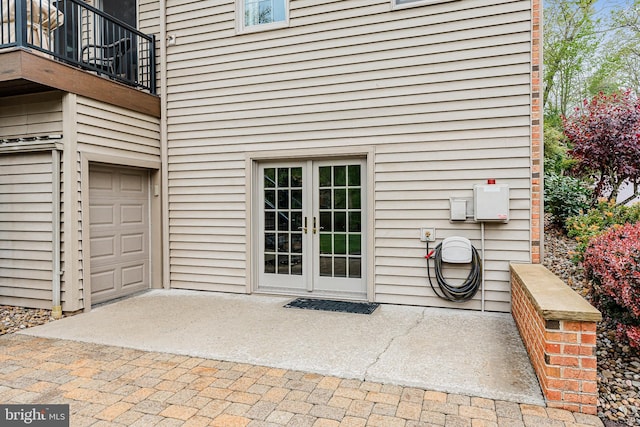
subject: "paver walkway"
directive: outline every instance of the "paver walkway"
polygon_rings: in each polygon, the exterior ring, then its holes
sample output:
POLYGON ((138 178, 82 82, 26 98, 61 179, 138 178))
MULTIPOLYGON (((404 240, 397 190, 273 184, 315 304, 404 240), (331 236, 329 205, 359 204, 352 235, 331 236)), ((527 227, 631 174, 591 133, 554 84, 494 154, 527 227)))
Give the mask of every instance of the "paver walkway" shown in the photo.
POLYGON ((597 417, 537 406, 347 379, 266 367, 62 340, 56 340, 19 335, 0 336, 0 403, 70 404, 71 426, 105 425, 154 426, 351 426, 413 427, 418 426, 548 426, 571 427, 603 425, 597 417))

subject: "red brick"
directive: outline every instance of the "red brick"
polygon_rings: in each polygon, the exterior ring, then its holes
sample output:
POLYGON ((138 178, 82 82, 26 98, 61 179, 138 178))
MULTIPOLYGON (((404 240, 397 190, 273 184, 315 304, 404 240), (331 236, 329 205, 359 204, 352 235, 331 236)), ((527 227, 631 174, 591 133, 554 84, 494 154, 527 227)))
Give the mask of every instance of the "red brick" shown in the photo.
POLYGON ((547 390, 545 394, 546 399, 549 401, 561 401, 562 399, 562 392, 557 390, 547 390))
POLYGON ((580 392, 581 390, 581 381, 577 380, 559 379, 551 378, 546 381, 546 385, 549 389, 553 389, 561 391, 565 391, 580 392))
POLYGON ((590 381, 582 381, 581 384, 581 391, 584 393, 598 393, 598 387, 596 382, 590 381))
MULTIPOLYGON (((580 412, 585 413, 583 414, 596 415, 597 413, 597 406, 595 405, 582 405, 580 409, 580 412)), ((578 411, 573 411, 576 412, 578 411)))
POLYGON ((581 323, 583 322, 567 321, 562 321, 561 324, 561 329, 565 331, 573 331, 578 332, 582 330, 581 323))
POLYGON ((565 387, 565 391, 580 392, 582 382, 578 380, 566 380, 565 387))
POLYGON ((596 322, 582 322, 581 324, 582 328, 581 331, 584 332, 591 332, 595 333, 596 331, 597 326, 596 322))
POLYGON ((578 357, 560 356, 553 356, 553 355, 548 357, 549 363, 551 365, 568 366, 572 366, 576 367, 580 366, 580 360, 578 357))
POLYGON ((566 367, 562 369, 562 378, 573 379, 577 379, 595 381, 597 376, 597 371, 593 370, 585 370, 574 368, 566 367))
POLYGON ((598 397, 597 395, 586 394, 582 394, 584 395, 581 395, 581 403, 586 404, 593 405, 597 405, 598 397))
POLYGON ((566 344, 562 346, 562 353, 568 355, 579 355, 580 353, 581 346, 577 345, 572 345, 566 344))
POLYGON ((595 356, 596 353, 595 352, 596 347, 591 345, 583 345, 581 346, 580 347, 580 355, 585 356, 595 356))
POLYGON ((548 388, 553 389, 559 390, 563 390, 566 388, 566 384, 567 380, 563 379, 551 378, 547 378, 544 382, 548 388))
POLYGON ((582 369, 597 369, 597 359, 593 357, 584 357, 580 359, 582 369))
POLYGON ((581 405, 568 403, 563 401, 564 402, 547 402, 547 406, 555 408, 562 409, 573 412, 580 412, 581 408, 580 406, 581 405))
POLYGON ((555 343, 545 343, 545 351, 550 354, 561 354, 561 344, 555 343))
POLYGON ((552 332, 546 331, 545 334, 544 339, 551 342, 572 343, 578 343, 578 333, 558 332, 552 332))
POLYGON ((595 345, 596 343, 596 336, 595 334, 583 333, 581 336, 581 343, 586 344, 591 344, 595 345))
MULTIPOLYGON (((547 366, 543 369, 545 370, 545 374, 549 377, 561 378, 561 370, 559 367, 551 366, 547 366)), ((566 368, 564 369, 568 369, 570 368, 566 368)), ((566 377, 564 378, 568 378, 570 377, 566 377)), ((571 377, 569 378, 573 378, 575 377, 571 377)))
POLYGON ((565 392, 563 395, 563 400, 567 402, 577 403, 581 403, 582 401, 582 397, 581 395, 577 393, 565 392))

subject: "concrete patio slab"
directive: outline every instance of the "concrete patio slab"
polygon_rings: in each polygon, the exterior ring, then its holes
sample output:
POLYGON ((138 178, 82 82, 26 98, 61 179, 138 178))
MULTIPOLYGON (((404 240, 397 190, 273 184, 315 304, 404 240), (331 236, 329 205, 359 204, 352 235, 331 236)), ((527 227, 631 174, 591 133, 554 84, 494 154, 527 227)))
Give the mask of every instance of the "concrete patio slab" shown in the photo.
POLYGON ((282 307, 292 298, 254 295, 235 295, 173 290, 154 290, 143 294, 95 308, 91 311, 27 330, 23 334, 41 337, 80 341, 150 351, 170 353, 308 372, 345 378, 351 378, 531 404, 544 404, 538 383, 510 314, 490 313, 390 305, 382 305, 371 315, 324 312, 282 307))

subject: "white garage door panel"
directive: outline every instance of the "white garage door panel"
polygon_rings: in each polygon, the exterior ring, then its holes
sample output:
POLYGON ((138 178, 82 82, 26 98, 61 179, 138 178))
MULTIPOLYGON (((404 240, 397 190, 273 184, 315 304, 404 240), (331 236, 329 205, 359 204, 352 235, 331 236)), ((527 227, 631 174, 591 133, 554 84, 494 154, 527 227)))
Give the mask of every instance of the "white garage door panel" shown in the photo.
POLYGON ((115 242, 113 236, 100 237, 96 237, 92 236, 90 249, 91 251, 91 257, 92 261, 94 260, 103 259, 107 257, 115 258, 115 242))
POLYGON ((92 273, 91 277, 92 279, 91 286, 92 284, 92 298, 102 293, 114 290, 115 278, 113 269, 104 272, 100 272, 92 273))
POLYGON ((145 206, 138 204, 133 205, 125 205, 121 206, 121 225, 140 225, 144 223, 144 217, 145 213, 144 210, 145 206))
POLYGON ((141 265, 136 265, 124 268, 122 268, 121 272, 121 276, 122 286, 125 287, 138 286, 146 282, 146 277, 145 270, 146 266, 143 264, 141 265))
POLYGON ((92 180, 90 184, 92 190, 107 190, 111 191, 113 189, 112 172, 102 172, 93 170, 90 172, 92 180))
POLYGON ((137 234, 123 235, 121 241, 121 254, 125 255, 142 255, 145 251, 145 235, 141 233, 135 233, 137 234))
POLYGON ((150 263, 149 258, 149 184, 147 171, 134 169, 107 167, 92 165, 90 169, 91 273, 91 285, 92 303, 98 303, 121 297, 148 288, 150 263))
POLYGON ((90 217, 91 225, 95 227, 101 225, 110 226, 114 225, 115 212, 114 214, 112 205, 92 205, 90 208, 90 217))
POLYGON ((130 174, 123 172, 120 176, 120 188, 121 192, 146 193, 146 179, 138 174, 130 174))

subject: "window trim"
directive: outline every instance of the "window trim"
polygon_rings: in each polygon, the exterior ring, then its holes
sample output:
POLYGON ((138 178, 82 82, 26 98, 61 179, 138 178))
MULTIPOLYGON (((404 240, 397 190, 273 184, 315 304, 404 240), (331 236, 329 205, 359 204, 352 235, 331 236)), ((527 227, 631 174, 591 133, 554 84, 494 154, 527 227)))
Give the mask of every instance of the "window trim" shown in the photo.
POLYGON ((289 27, 289 0, 284 0, 285 20, 262 24, 246 26, 244 18, 245 4, 245 0, 236 0, 236 29, 237 33, 249 33, 273 30, 283 28, 289 27))
POLYGON ((453 2, 458 0, 414 0, 409 3, 398 4, 396 0, 390 0, 392 10, 404 9, 414 7, 424 6, 428 5, 453 2))

